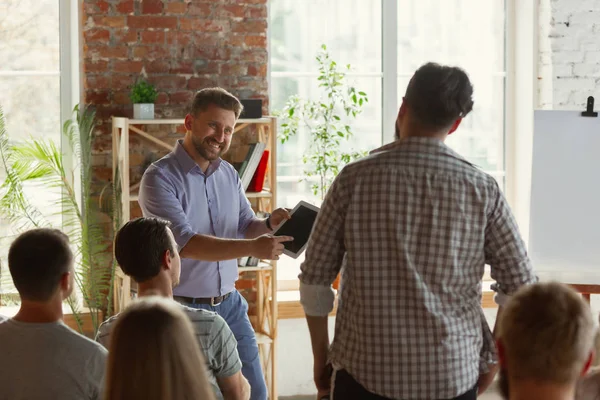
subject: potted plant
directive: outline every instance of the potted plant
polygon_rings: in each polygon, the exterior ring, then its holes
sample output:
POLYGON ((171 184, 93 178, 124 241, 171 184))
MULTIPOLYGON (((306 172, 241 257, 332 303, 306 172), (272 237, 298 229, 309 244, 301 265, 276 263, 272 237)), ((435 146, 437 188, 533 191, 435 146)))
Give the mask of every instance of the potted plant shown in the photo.
POLYGON ((5 177, 0 186, 0 214, 9 221, 16 234, 35 227, 54 227, 62 230, 68 235, 73 246, 76 261, 75 282, 83 298, 83 304, 73 295, 67 300, 80 332, 95 336, 102 319, 112 314, 112 292, 116 263, 111 250, 111 238, 116 228, 120 226, 120 183, 118 179, 108 185, 112 195, 111 204, 103 209, 98 204, 98 197, 94 192, 92 180, 92 142, 95 125, 95 113, 89 109, 81 110, 75 106, 73 118, 65 122, 62 133, 72 158, 65 155, 58 144, 48 138, 32 138, 24 142, 11 142, 6 130, 2 110, 0 106, 0 165, 5 171, 5 177), (53 226, 52 220, 55 215, 35 206, 24 189, 29 186, 39 186, 60 191, 63 195, 55 201, 61 217, 60 226, 53 226), (92 332, 84 332, 82 316, 82 306, 88 309, 91 318, 92 332), (111 234, 107 235, 105 231, 106 223, 101 213, 107 213, 113 222, 111 234), (66 167, 72 159, 75 165, 72 169, 66 167))
POLYGON ((154 103, 158 94, 155 87, 146 81, 144 80, 138 80, 131 89, 130 98, 134 106, 134 119, 154 119, 154 103))

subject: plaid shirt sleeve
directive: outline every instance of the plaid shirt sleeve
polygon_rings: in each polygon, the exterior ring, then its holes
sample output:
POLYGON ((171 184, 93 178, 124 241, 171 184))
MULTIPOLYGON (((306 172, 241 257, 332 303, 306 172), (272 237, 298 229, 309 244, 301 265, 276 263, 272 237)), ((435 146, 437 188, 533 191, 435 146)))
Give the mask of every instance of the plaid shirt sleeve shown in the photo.
POLYGON ((299 278, 302 284, 311 285, 317 285, 329 287, 333 282, 340 271, 345 252, 344 239, 344 223, 348 202, 349 195, 344 188, 348 186, 344 183, 347 174, 342 170, 333 183, 326 196, 316 220, 307 247, 305 260, 302 264, 299 278))
POLYGON ((496 282, 494 289, 504 294, 510 295, 520 287, 524 285, 536 282, 537 278, 533 272, 531 263, 514 217, 506 200, 495 181, 493 187, 496 200, 488 217, 488 221, 485 231, 485 246, 484 250, 486 263, 491 266, 491 276, 496 282))

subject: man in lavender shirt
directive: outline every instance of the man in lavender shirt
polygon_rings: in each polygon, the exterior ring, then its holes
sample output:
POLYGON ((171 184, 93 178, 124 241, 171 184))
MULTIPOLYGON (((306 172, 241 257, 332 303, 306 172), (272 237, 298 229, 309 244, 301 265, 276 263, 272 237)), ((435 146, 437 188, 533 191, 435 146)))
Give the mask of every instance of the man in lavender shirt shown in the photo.
POLYGON ((242 105, 236 97, 221 88, 202 89, 196 94, 189 113, 185 118, 186 135, 184 139, 179 141, 171 153, 151 165, 144 174, 140 187, 139 202, 145 217, 157 217, 169 220, 182 258, 182 265, 180 285, 174 289, 174 299, 190 307, 212 310, 223 317, 233 332, 238 343, 238 352, 243 365, 242 372, 251 385, 251 400, 263 400, 267 398, 266 386, 261 368, 256 338, 247 315, 248 304, 235 288, 238 272, 237 258, 251 256, 262 259, 278 259, 283 251, 283 242, 294 239, 290 237, 272 237, 272 229, 290 217, 288 210, 278 209, 265 219, 257 219, 243 190, 237 171, 231 165, 220 158, 229 148, 235 124, 242 110, 242 105))

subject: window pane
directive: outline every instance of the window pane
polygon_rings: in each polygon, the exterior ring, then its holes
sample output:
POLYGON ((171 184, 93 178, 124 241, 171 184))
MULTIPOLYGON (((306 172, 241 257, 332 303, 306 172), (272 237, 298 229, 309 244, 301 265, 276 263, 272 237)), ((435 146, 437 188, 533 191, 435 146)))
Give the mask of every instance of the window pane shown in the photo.
POLYGON ((310 72, 315 71, 314 57, 322 44, 328 45, 332 58, 343 65, 350 63, 358 72, 381 72, 381 0, 271 0, 270 5, 270 50, 272 71, 295 71, 310 72))
POLYGON ((3 62, 0 66, 0 71, 58 71, 60 67, 59 36, 59 0, 2 0, 0 4, 0 58, 3 62))

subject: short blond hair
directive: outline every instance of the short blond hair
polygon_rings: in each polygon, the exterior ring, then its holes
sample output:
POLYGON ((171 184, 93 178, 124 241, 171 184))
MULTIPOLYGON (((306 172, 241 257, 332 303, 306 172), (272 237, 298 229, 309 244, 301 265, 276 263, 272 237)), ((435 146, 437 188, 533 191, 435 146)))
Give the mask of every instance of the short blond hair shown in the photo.
POLYGON ((548 283, 537 283, 520 289, 508 303, 500 318, 499 327, 499 339, 504 349, 507 375, 515 380, 533 380, 566 384, 575 381, 580 375, 593 349, 596 330, 589 306, 575 290, 563 284, 552 282, 548 283))
POLYGON ((215 400, 207 375, 207 366, 196 339, 191 323, 180 305, 171 300, 154 296, 149 296, 136 301, 119 316, 112 333, 107 364, 105 400, 125 400, 134 399, 157 400, 194 399, 203 400, 215 400))

